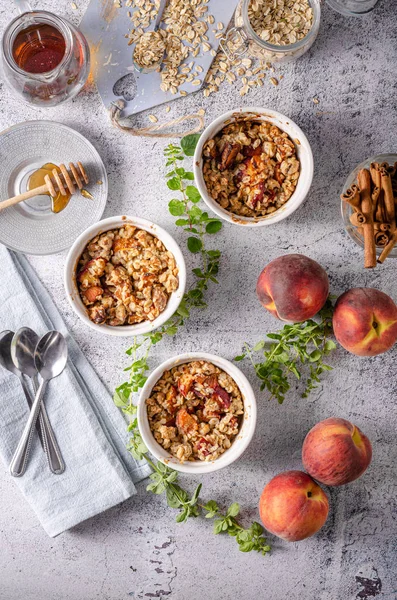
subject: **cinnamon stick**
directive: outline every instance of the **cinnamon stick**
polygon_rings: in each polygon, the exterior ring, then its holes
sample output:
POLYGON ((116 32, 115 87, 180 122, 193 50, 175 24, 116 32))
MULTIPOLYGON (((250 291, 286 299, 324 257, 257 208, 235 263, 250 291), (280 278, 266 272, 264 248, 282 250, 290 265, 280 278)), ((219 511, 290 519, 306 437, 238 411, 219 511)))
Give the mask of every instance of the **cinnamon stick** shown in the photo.
POLYGON ((358 211, 353 213, 350 217, 350 221, 353 226, 358 227, 359 227, 366 222, 366 219, 362 212, 358 211))
POLYGON ((395 231, 390 239, 388 243, 384 248, 381 254, 378 259, 378 261, 381 265, 384 262, 389 255, 393 249, 397 242, 397 231, 395 231))
POLYGON ((385 211, 386 215, 385 221, 391 224, 392 228, 395 227, 396 222, 395 215, 395 211, 394 196, 392 186, 391 177, 387 169, 382 166, 380 170, 381 180, 381 186, 384 193, 384 197, 385 211))
POLYGON ((380 167, 379 163, 371 163, 370 166, 370 170, 371 178, 375 187, 381 187, 380 167))
POLYGON ((377 200, 375 214, 375 220, 380 222, 384 222, 386 220, 386 216, 384 203, 383 192, 381 189, 377 200))
POLYGON ((345 192, 341 194, 341 199, 349 204, 354 208, 360 209, 360 191, 357 185, 353 184, 350 188, 348 188, 345 192))
POLYGON ((380 168, 378 163, 371 163, 370 168, 370 172, 372 181, 374 185, 374 188, 372 192, 373 215, 376 220, 376 213, 381 211, 381 207, 378 208, 378 202, 380 197, 381 189, 381 177, 379 168, 380 168))
POLYGON ((373 212, 373 208, 371 196, 371 177, 369 169, 363 169, 359 171, 357 179, 360 192, 361 202, 361 210, 366 220, 366 222, 362 225, 364 236, 364 268, 374 268, 376 265, 376 251, 374 231, 373 212))
POLYGON ((377 231, 375 234, 375 242, 376 246, 381 247, 386 247, 389 241, 389 235, 385 232, 381 231, 377 231))
POLYGON ((396 171, 396 167, 397 163, 394 163, 394 165, 388 165, 390 164, 386 162, 382 162, 380 166, 381 169, 385 169, 393 179, 394 175, 395 176, 396 171))

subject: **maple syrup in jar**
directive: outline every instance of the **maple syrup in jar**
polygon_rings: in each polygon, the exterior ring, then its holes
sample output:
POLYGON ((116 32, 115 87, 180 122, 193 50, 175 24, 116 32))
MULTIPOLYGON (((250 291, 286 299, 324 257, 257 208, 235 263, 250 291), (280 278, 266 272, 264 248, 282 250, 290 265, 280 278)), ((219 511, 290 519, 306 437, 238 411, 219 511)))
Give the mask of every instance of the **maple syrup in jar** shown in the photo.
POLYGON ((81 90, 89 75, 89 49, 87 41, 80 31, 64 19, 52 13, 45 11, 30 11, 22 14, 11 22, 4 33, 2 43, 2 56, 5 80, 18 95, 28 103, 44 106, 53 106, 72 98, 81 90))
POLYGON ((43 23, 30 26, 18 32, 13 43, 12 54, 15 61, 20 69, 28 73, 37 74, 45 73, 53 70, 60 64, 65 54, 66 48, 66 42, 61 32, 53 26, 43 23))

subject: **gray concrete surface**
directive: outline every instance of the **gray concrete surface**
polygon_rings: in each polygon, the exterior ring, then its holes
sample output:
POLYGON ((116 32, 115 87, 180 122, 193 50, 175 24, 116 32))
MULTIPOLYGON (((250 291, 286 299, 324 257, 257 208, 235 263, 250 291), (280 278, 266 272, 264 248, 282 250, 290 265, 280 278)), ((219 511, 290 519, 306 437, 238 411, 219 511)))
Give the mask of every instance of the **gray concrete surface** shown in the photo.
MULTIPOLYGON (((255 439, 239 462, 213 475, 201 477, 204 498, 242 502, 245 520, 257 519, 257 500, 265 482, 282 470, 300 467, 300 447, 307 430, 316 422, 332 415, 351 419, 367 433, 374 445, 373 463, 365 476, 350 486, 329 491, 332 509, 327 523, 318 535, 302 543, 289 544, 270 538, 274 552, 268 557, 239 553, 232 539, 213 535, 208 521, 198 519, 181 526, 174 522, 175 513, 165 505, 164 499, 148 494, 140 483, 137 496, 54 540, 48 539, 3 467, 0 479, 0 600, 121 600, 125 599, 224 600, 239 598, 246 600, 353 600, 374 598, 397 599, 396 534, 396 350, 378 358, 359 360, 339 349, 332 358, 334 369, 307 401, 300 398, 299 387, 293 389, 282 407, 261 394, 248 364, 241 366, 258 392, 259 416, 255 439)), ((341 221, 338 198, 345 177, 356 164, 371 155, 396 150, 396 88, 397 30, 396 3, 384 1, 375 13, 362 19, 348 19, 335 14, 325 5, 319 38, 307 57, 276 71, 284 76, 277 89, 268 83, 244 99, 244 105, 270 106, 290 116, 305 130, 312 145, 315 161, 314 184, 304 206, 289 219, 273 227, 252 232, 226 225, 214 242, 223 251, 220 285, 209 292, 209 309, 194 315, 181 335, 157 347, 150 360, 153 367, 167 357, 181 351, 203 349, 231 358, 239 351, 244 339, 253 342, 277 327, 277 322, 262 310, 254 294, 256 278, 267 261, 287 252, 302 252, 319 261, 329 272, 333 293, 338 294, 353 286, 375 286, 397 299, 396 266, 393 259, 374 271, 363 272, 361 251, 346 237, 341 221)), ((111 190, 105 216, 127 213, 155 220, 182 241, 183 233, 176 231, 166 206, 171 195, 164 184, 162 152, 165 142, 128 137, 112 128, 95 89, 88 88, 70 104, 46 111, 29 108, 16 101, 0 82, 0 128, 28 119, 47 118, 63 122, 82 132, 97 147, 107 167, 111 190)), ((70 331, 111 390, 123 379, 125 340, 108 339, 87 329, 70 310, 64 295, 62 281, 64 255, 30 259, 68 323, 70 331)), ((173 103, 171 116, 185 114, 203 105, 207 123, 224 111, 242 105, 237 87, 224 86, 219 94, 206 100, 201 92, 173 103)), ((33 0, 33 6, 56 11, 78 24, 87 0, 77 0, 77 12, 68 0, 33 0)), ((16 13, 10 2, 0 2, 0 27, 16 13)), ((191 489, 197 483, 184 476, 182 482, 191 489)), ((161 121, 167 116, 163 107, 155 111, 161 121)), ((186 252, 189 267, 195 262, 186 252)))

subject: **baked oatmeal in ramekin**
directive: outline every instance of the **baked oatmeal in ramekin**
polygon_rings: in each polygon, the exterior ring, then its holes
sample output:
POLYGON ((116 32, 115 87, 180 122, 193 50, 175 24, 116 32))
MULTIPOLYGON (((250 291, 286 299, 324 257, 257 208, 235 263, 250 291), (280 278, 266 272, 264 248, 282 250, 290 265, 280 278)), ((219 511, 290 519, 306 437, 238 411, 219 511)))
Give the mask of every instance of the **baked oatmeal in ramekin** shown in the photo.
POLYGON ((266 120, 245 118, 228 123, 213 137, 205 142, 203 149, 203 177, 209 196, 224 209, 238 216, 254 218, 270 215, 287 203, 296 189, 300 173, 300 165, 295 144, 288 134, 271 122, 266 120))
POLYGON ((182 463, 186 461, 214 461, 230 448, 239 432, 244 412, 244 405, 241 391, 232 377, 220 368, 205 360, 192 360, 165 371, 152 389, 150 396, 146 401, 148 420, 151 431, 156 441, 182 463))
POLYGON ((165 309, 171 295, 178 287, 178 268, 174 257, 159 238, 145 230, 128 223, 124 225, 98 234, 86 245, 77 265, 76 279, 79 293, 90 320, 94 323, 112 326, 134 325, 146 321, 154 321, 165 309))

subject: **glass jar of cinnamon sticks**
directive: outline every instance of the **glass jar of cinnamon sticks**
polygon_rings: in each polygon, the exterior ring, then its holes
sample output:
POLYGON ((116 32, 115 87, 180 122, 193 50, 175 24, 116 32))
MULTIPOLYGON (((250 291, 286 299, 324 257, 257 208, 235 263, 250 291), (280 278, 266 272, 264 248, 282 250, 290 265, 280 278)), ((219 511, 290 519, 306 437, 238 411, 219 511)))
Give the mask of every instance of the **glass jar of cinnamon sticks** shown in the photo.
POLYGON ((370 158, 357 166, 347 179, 341 195, 341 201, 342 215, 347 233, 359 245, 364 248, 364 268, 374 268, 377 263, 381 264, 389 257, 397 257, 397 154, 384 154, 370 158))

